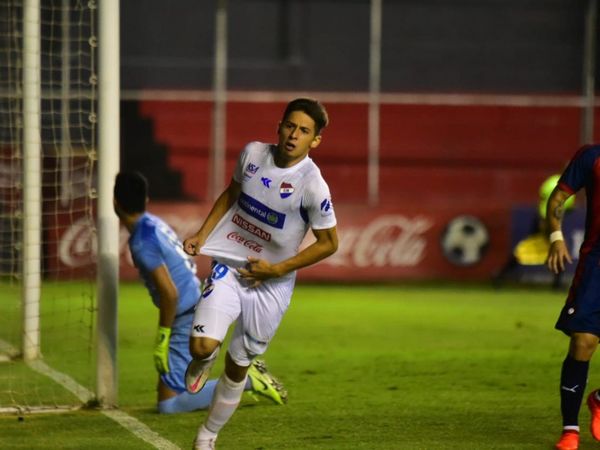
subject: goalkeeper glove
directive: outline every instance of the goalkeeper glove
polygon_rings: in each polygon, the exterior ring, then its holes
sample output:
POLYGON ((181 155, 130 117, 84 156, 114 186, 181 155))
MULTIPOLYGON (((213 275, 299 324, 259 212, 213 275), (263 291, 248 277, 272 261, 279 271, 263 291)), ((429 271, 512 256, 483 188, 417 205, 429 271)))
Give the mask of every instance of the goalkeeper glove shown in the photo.
POLYGON ((157 371, 162 374, 169 372, 168 356, 169 346, 169 341, 171 333, 171 328, 159 326, 155 348, 153 353, 155 366, 157 371))

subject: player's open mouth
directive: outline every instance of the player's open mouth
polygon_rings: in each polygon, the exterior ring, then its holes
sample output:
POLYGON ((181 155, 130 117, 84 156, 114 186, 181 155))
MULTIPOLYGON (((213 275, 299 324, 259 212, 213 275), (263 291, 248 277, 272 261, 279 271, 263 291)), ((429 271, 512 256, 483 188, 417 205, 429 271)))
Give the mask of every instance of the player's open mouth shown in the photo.
POLYGON ((290 151, 295 149, 295 144, 288 142, 286 142, 285 147, 287 150, 291 150, 290 151))

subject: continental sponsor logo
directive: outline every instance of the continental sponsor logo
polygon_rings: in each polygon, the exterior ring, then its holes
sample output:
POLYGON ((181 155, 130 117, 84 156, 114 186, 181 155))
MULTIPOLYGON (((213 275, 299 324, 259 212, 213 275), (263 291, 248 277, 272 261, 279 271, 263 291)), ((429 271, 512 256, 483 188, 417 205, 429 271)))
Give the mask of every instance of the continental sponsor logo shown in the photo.
POLYGON ((243 210, 248 214, 261 222, 278 229, 283 229, 285 221, 286 215, 270 208, 266 205, 260 202, 254 198, 242 192, 238 199, 238 204, 242 210, 243 210))
POLYGON ((232 222, 244 230, 268 242, 272 241, 271 240, 271 234, 265 231, 237 214, 235 214, 232 219, 232 222))

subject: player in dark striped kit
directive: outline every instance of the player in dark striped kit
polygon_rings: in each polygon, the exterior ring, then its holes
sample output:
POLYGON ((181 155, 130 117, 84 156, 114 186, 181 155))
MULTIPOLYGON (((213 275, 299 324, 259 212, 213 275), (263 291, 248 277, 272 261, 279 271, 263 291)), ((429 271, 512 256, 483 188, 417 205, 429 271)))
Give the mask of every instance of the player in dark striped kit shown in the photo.
MULTIPOLYGON (((590 361, 599 343, 600 329, 600 145, 584 146, 576 153, 563 173, 548 201, 547 218, 550 246, 547 263, 550 270, 557 274, 563 271, 567 262, 571 263, 572 259, 561 231, 562 219, 566 200, 580 189, 585 188, 587 200, 587 211, 585 237, 579 253, 579 260, 566 302, 555 327, 570 336, 570 343, 568 353, 562 365, 560 389, 563 424, 563 432, 555 447, 560 450, 576 450, 579 445, 579 432, 578 417, 587 381, 590 361)), ((589 394, 587 402, 591 415, 591 433, 596 440, 600 440, 600 396, 597 389, 589 394)))

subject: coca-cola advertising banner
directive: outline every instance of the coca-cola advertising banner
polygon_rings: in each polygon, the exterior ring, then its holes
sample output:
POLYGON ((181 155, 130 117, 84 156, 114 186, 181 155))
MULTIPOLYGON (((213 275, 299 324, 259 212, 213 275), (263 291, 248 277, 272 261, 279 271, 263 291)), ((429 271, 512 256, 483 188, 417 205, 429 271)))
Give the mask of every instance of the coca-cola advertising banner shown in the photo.
MULTIPOLYGON (((486 280, 506 262, 511 250, 509 241, 510 211, 496 208, 433 209, 429 208, 420 210, 418 206, 369 207, 364 205, 335 205, 338 224, 339 248, 336 254, 317 264, 299 271, 298 280, 311 281, 334 281, 347 282, 427 279, 486 280)), ((96 248, 89 225, 89 220, 73 218, 72 214, 53 217, 57 239, 50 250, 59 256, 56 261, 49 261, 50 265, 60 265, 51 272, 88 273, 95 260, 96 248)), ((170 224, 182 239, 197 231, 211 206, 192 203, 153 203, 149 209, 170 224)), ((126 280, 136 279, 138 275, 132 264, 127 246, 128 232, 122 226, 120 236, 121 260, 121 279, 126 280)), ((211 263, 207 257, 197 256, 198 276, 206 277, 211 263)), ((230 238, 237 243, 254 245, 254 240, 248 244, 241 235, 230 238)), ((309 245, 312 237, 310 230, 303 246, 309 245)))

